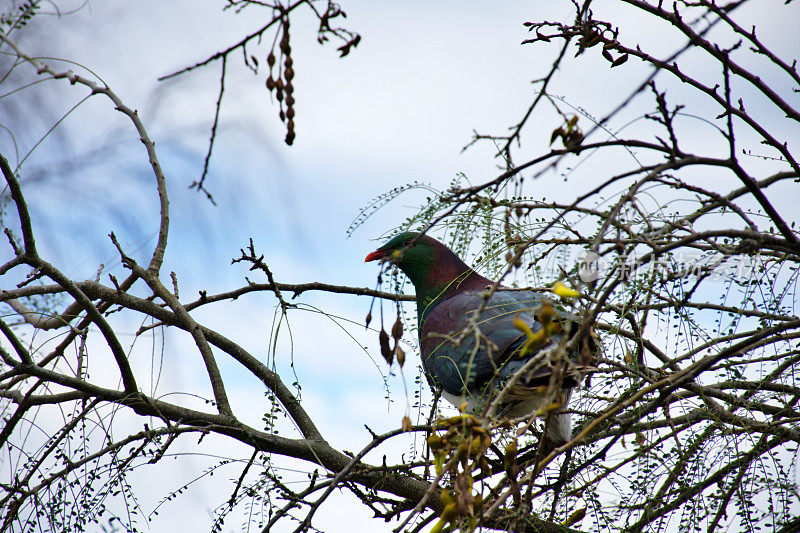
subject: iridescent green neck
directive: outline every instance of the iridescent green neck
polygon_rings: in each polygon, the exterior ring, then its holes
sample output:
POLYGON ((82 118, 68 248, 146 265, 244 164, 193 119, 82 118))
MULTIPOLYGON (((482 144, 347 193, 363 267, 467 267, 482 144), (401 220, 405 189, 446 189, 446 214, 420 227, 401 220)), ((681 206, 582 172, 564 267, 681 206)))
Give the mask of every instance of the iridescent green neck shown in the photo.
POLYGON ((406 252, 397 264, 414 285, 416 294, 419 325, 438 304, 466 287, 475 284, 475 281, 485 279, 475 273, 451 251, 443 246, 434 248, 421 243, 406 252))
POLYGON ((430 281, 420 284, 415 284, 418 318, 418 322, 420 326, 429 313, 440 303, 461 290, 466 282, 472 277, 478 275, 468 268, 445 279, 442 279, 438 276, 434 276, 432 271, 428 278, 430 281))

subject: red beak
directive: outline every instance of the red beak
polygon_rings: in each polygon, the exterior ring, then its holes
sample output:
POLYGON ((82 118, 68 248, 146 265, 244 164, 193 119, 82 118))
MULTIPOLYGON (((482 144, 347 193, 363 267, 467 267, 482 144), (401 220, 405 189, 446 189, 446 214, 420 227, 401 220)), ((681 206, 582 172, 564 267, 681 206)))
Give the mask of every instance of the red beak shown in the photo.
POLYGON ((376 250, 366 256, 365 261, 366 262, 374 261, 382 258, 386 255, 386 251, 376 250))

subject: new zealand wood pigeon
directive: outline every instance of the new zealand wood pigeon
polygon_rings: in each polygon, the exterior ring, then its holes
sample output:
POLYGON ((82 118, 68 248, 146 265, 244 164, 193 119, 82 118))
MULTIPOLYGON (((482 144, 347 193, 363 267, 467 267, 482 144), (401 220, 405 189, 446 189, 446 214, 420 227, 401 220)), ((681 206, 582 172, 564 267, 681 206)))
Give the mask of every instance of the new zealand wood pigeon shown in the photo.
POLYGON ((546 297, 531 291, 511 290, 503 286, 486 298, 493 282, 470 269, 453 251, 433 238, 413 232, 406 232, 398 235, 366 257, 365 261, 386 260, 396 264, 415 286, 421 355, 425 372, 433 387, 441 387, 442 396, 458 407, 467 401, 467 410, 481 414, 509 379, 532 359, 538 357, 539 361, 531 362, 503 398, 497 416, 519 417, 535 412, 542 407, 545 400, 562 406, 553 410, 547 434, 555 442, 565 442, 572 436, 569 415, 564 412, 572 388, 576 386, 582 376, 574 361, 578 359, 578 348, 571 350, 565 355, 556 348, 547 355, 545 351, 563 343, 565 334, 574 334, 579 325, 571 314, 553 307, 546 297))

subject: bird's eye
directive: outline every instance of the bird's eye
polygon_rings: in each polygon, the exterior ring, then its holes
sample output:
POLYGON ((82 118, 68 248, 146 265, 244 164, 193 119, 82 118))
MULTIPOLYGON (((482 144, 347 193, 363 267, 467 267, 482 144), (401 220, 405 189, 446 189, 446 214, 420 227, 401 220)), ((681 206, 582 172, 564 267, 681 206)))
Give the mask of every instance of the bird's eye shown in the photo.
POLYGON ((412 239, 410 238, 404 241, 402 246, 405 247, 409 245, 412 239))

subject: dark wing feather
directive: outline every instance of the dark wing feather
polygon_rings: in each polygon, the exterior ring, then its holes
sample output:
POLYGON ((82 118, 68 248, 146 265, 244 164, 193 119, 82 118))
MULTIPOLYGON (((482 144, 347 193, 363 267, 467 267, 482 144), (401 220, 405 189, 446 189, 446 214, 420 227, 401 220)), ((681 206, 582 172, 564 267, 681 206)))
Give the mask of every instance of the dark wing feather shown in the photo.
MULTIPOLYGON (((478 395, 494 377, 506 378, 520 368, 532 354, 525 358, 520 358, 518 353, 526 339, 525 335, 513 325, 514 318, 519 316, 535 333, 543 327, 534 317, 542 307, 543 297, 528 291, 501 291, 494 293, 476 323, 480 331, 480 336, 470 326, 470 318, 484 302, 483 291, 465 291, 439 304, 426 317, 420 329, 420 337, 423 365, 429 377, 449 393, 459 395, 466 391, 478 395)), ((542 369, 527 377, 525 385, 532 386, 546 384, 550 374, 549 369, 542 369)), ((557 311, 559 320, 574 319, 567 312, 557 311)))

